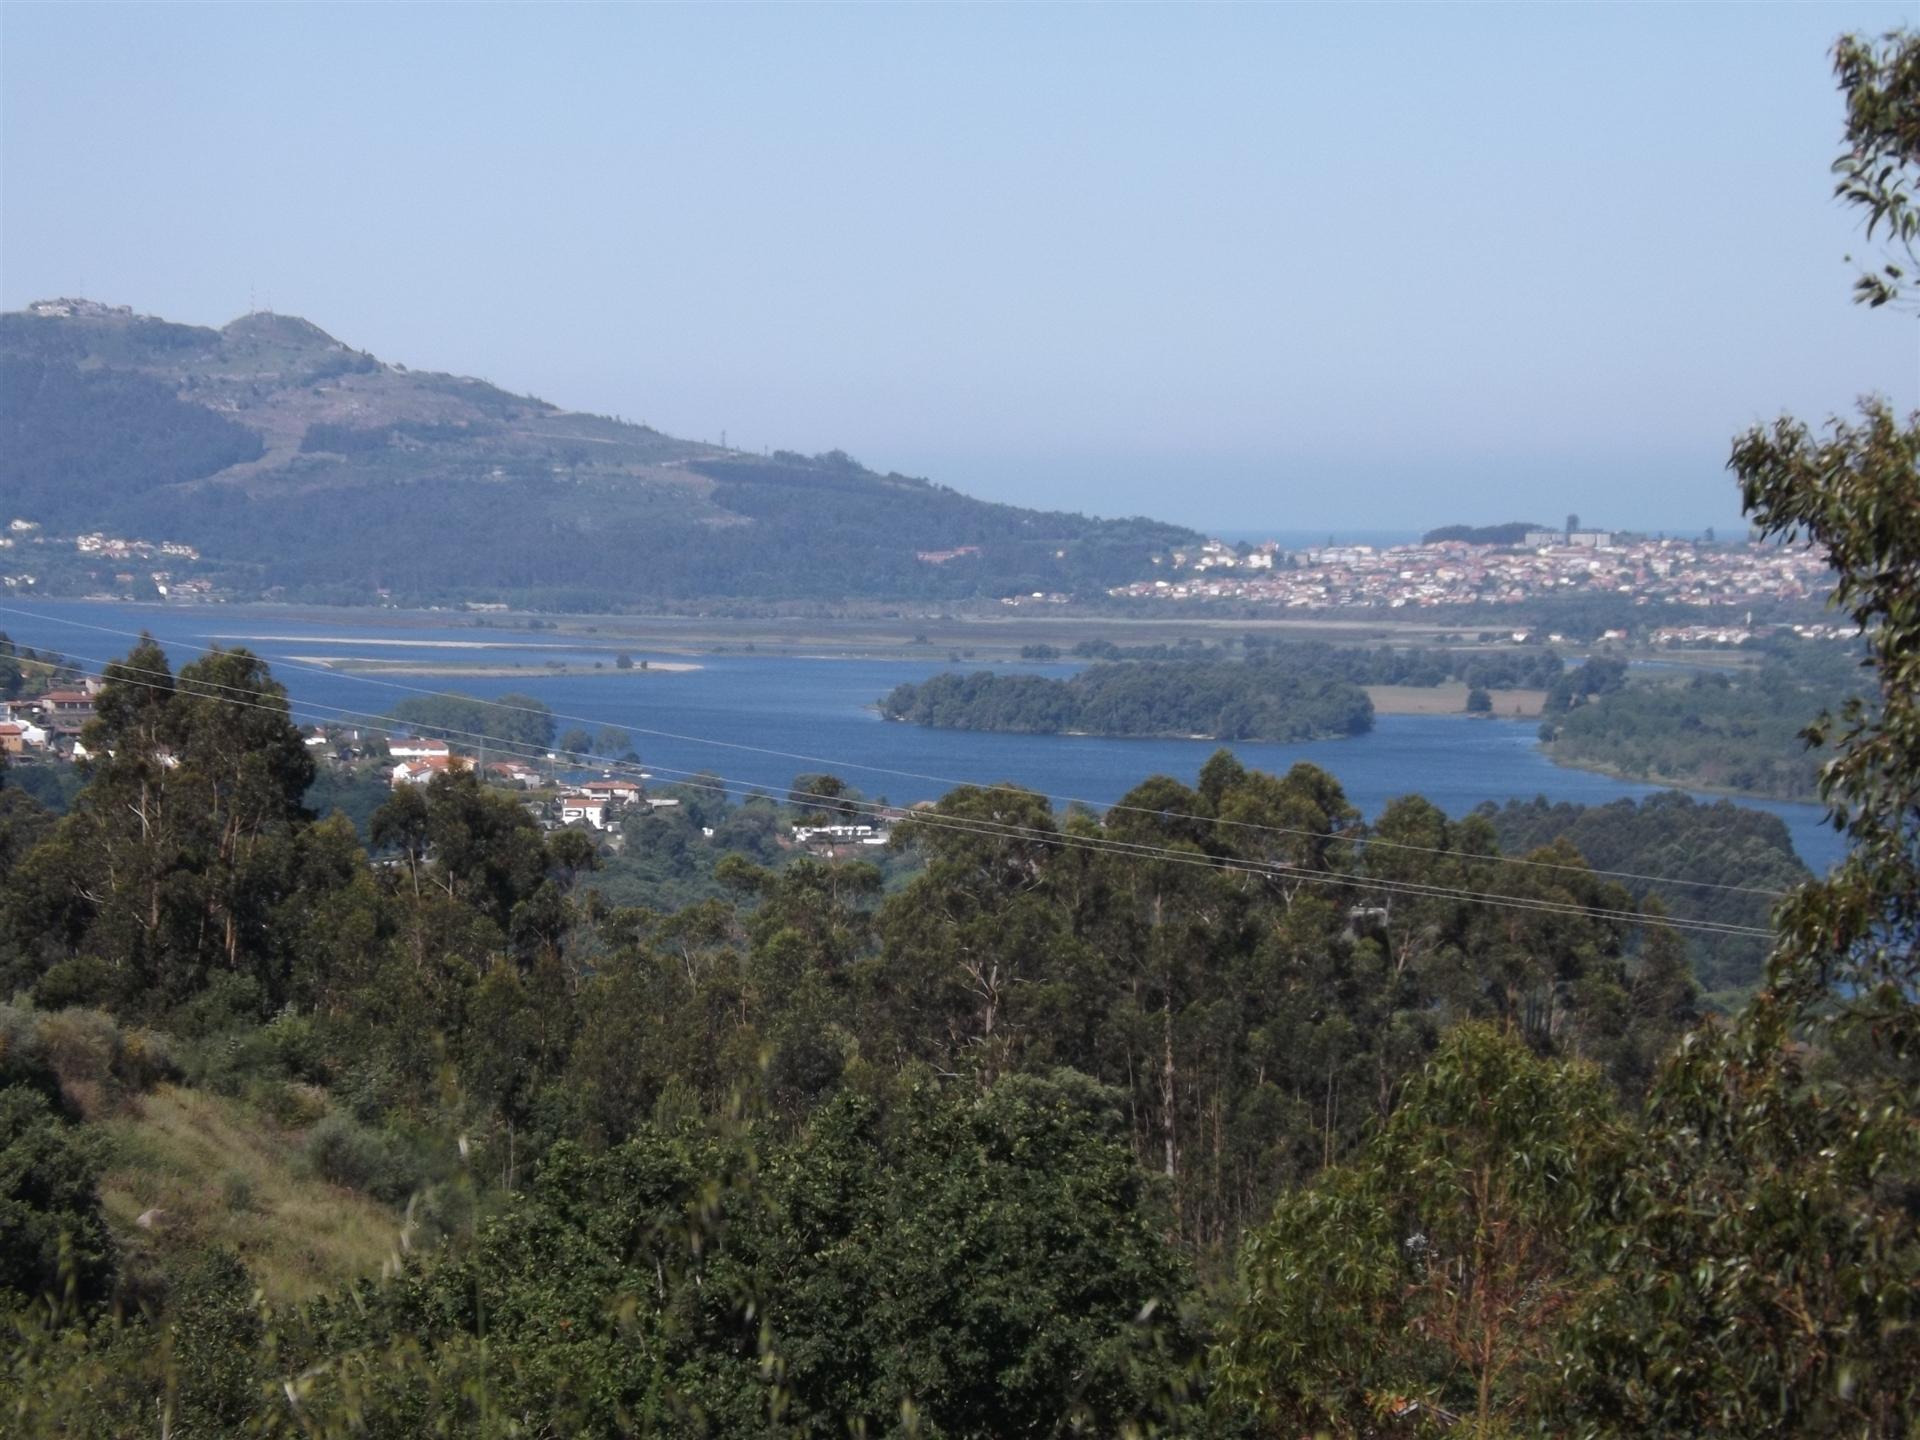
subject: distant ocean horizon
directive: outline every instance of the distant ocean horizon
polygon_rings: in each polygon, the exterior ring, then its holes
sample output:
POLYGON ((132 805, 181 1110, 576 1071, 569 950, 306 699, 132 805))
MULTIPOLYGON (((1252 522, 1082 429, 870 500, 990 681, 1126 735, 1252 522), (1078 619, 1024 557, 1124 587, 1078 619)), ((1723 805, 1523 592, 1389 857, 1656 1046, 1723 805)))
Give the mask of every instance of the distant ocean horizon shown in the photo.
POLYGON ((1318 529, 1284 528, 1263 529, 1239 528, 1205 531, 1210 537, 1233 543, 1261 543, 1272 541, 1289 550, 1299 550, 1328 544, 1384 546, 1417 542, 1426 531, 1422 529, 1318 529))
MULTIPOLYGON (((1331 527, 1321 528, 1280 527, 1265 529, 1241 527, 1221 529, 1196 526, 1210 537, 1233 543, 1261 543, 1272 541, 1289 550, 1300 550, 1328 544, 1384 546, 1417 543, 1433 527, 1380 529, 1331 527)), ((1684 538, 1701 537, 1706 527, 1606 526, 1610 530, 1684 538)), ((1747 527, 1743 520, 1714 527, 1722 541, 1743 537, 1747 527)), ((1546 521, 1546 528, 1557 528, 1558 521, 1546 521)))

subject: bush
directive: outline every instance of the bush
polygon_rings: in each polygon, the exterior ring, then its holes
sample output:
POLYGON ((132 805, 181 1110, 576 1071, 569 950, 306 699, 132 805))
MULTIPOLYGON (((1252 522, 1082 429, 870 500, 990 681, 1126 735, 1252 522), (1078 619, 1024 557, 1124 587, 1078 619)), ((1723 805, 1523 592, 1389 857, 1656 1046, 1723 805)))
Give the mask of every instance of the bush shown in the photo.
POLYGON ((248 1103, 267 1114, 278 1124, 291 1129, 299 1129, 314 1125, 325 1118, 330 1109, 326 1092, 319 1087, 303 1083, 277 1080, 261 1080, 248 1087, 246 1097, 248 1103))
POLYGON ((83 955, 61 960, 48 969, 33 988, 36 1004, 45 1009, 53 1010, 71 1007, 103 1004, 113 998, 114 973, 105 961, 95 956, 83 955))
POLYGON ((288 1079, 322 1084, 329 1077, 324 1042, 319 1029, 310 1018, 282 1012, 260 1030, 260 1038, 272 1060, 288 1079))
POLYGON ((74 1007, 39 1016, 36 1032, 45 1060, 58 1078, 63 1090, 71 1094, 87 1089, 103 1089, 113 1078, 121 1049, 121 1039, 116 1021, 104 1011, 74 1007))
POLYGON ((420 1166, 406 1148, 389 1136, 365 1127, 350 1117, 336 1112, 322 1119, 307 1136, 306 1158, 317 1174, 331 1182, 363 1192, 390 1203, 407 1197, 420 1181, 420 1166))
POLYGON ((20 1085, 0 1090, 0 1290, 27 1297, 61 1293, 70 1283, 83 1301, 103 1294, 112 1271, 112 1247, 95 1192, 100 1163, 92 1135, 60 1117, 42 1094, 20 1085))
POLYGON ((122 1034, 117 1077, 131 1090, 146 1091, 163 1082, 179 1079, 181 1070, 173 1052, 173 1040, 163 1032, 140 1028, 122 1034))
POLYGON ((173 1012, 170 1018, 170 1028, 187 1038, 202 1038, 258 1024, 263 1015, 259 983, 249 975, 222 971, 210 978, 204 990, 173 1012))

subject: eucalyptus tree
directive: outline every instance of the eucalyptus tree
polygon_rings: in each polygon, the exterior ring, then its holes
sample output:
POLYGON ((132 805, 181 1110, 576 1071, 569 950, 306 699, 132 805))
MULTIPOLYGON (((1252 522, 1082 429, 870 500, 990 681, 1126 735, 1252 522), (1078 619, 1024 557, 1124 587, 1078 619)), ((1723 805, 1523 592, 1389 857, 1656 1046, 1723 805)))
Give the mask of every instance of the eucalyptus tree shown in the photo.
MULTIPOLYGON (((1920 1407, 1920 1065, 1920 415, 1901 419, 1884 400, 1866 399, 1856 420, 1832 420, 1820 431, 1789 417, 1740 437, 1730 460, 1757 528, 1769 538, 1818 546, 1839 576, 1832 602, 1865 633, 1871 692, 1809 726, 1808 740, 1831 746, 1820 791, 1851 849, 1829 876, 1796 889, 1776 912, 1778 938, 1763 990, 1735 1022, 1690 1035, 1659 1081, 1605 1276, 1568 1356, 1560 1419, 1567 1431, 1599 1436, 1911 1435, 1920 1407)), ((1836 164, 1839 195, 1866 210, 1869 231, 1908 251, 1920 229, 1912 198, 1920 173, 1920 35, 1905 31, 1874 42, 1848 38, 1836 48, 1836 71, 1848 101, 1848 148, 1836 164)), ((1861 282, 1857 298, 1877 306, 1910 294, 1907 267, 1897 257, 1861 282)))

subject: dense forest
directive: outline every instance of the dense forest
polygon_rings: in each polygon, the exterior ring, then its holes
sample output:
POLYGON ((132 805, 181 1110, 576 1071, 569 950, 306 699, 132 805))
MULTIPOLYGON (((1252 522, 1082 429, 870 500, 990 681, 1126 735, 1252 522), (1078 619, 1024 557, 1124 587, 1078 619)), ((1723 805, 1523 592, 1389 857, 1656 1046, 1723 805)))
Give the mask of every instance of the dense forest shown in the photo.
POLYGON ((1630 777, 1792 799, 1812 799, 1817 793, 1820 754, 1810 749, 1804 735, 1810 714, 1859 692, 1864 681, 1858 649, 1793 640, 1751 668, 1629 682, 1618 662, 1595 661, 1572 673, 1551 701, 1540 733, 1556 761, 1601 768, 1630 777))
POLYGON ((82 523, 96 516, 89 497, 105 493, 132 498, 259 458, 265 449, 258 434, 222 415, 178 398, 169 386, 139 373, 83 371, 76 366, 41 362, 0 353, 0 433, 9 516, 45 517, 43 523, 82 523))
MULTIPOLYGON (((1251 631, 1235 639, 1212 645, 1193 640, 1127 645, 1104 639, 1079 642, 1071 651, 1072 658, 1106 661, 1133 660, 1223 660, 1240 658, 1268 660, 1296 670, 1311 671, 1363 685, 1439 686, 1454 681, 1485 689, 1550 689, 1565 679, 1566 667, 1556 650, 1523 646, 1498 651, 1478 646, 1460 648, 1415 646, 1338 646, 1322 641, 1281 640, 1251 631)), ((1062 659, 1054 646, 1025 647, 1022 658, 1038 660, 1062 659)))
MULTIPOLYGON (((174 673, 150 641, 108 669, 90 729, 88 782, 64 817, 0 787, 0 1416, 19 1435, 474 1436, 1392 1436, 1913 1437, 1920 1406, 1920 710, 1920 525, 1920 421, 1873 399, 1817 430, 1787 418, 1737 438, 1731 465, 1760 532, 1808 537, 1835 565, 1836 603, 1865 633, 1864 699, 1833 698, 1820 794, 1850 842, 1843 862, 1777 899, 1761 983, 1734 1015, 1703 1016, 1681 937, 1735 931, 1728 917, 1676 914, 1655 880, 1594 869, 1570 836, 1607 844, 1616 825, 1523 809, 1451 819, 1413 795, 1364 824, 1326 771, 1252 772, 1222 751, 1190 786, 1153 776, 1100 816, 1010 786, 962 787, 894 825, 902 870, 781 852, 716 860, 714 895, 672 908, 611 903, 595 834, 542 828, 514 797, 457 774, 393 792, 370 819, 371 852, 344 818, 307 808, 315 765, 272 675, 246 651, 216 651, 174 673)), ((1840 192, 1906 237, 1920 236, 1920 36, 1839 44, 1849 123, 1840 192)), ((782 816, 864 812, 828 775, 797 776, 782 816)), ((1906 269, 1862 276, 1863 301, 1912 301, 1906 269)))
MULTIPOLYGON (((1195 787, 1149 780, 1101 822, 1016 789, 962 789, 900 827, 911 874, 782 854, 770 799, 635 824, 629 847, 685 848, 715 820, 741 845, 712 861, 713 895, 673 910, 623 908, 599 881, 622 864, 581 830, 543 835, 516 800, 459 775, 397 792, 372 815, 373 864, 346 823, 305 809, 315 767, 266 667, 243 651, 219 652, 172 675, 149 644, 107 671, 89 783, 64 819, 10 805, 1 934, 12 1155, 39 1157, 8 1201, 19 1294, 69 1282, 84 1345, 116 1378, 86 1398, 18 1381, 12 1394, 111 1429, 168 1363, 180 1368, 180 1420, 215 1429, 260 1419, 275 1373, 308 1375, 310 1414, 367 1419, 376 1434, 426 1414, 465 1423, 468 1389, 599 1432, 680 1424, 751 1430, 776 1406, 798 1430, 887 1423, 906 1403, 955 1434, 1149 1417, 1204 1390, 1201 1343, 1240 1234, 1290 1188, 1352 1154, 1462 1020, 1497 1024, 1474 1042, 1528 1064, 1585 1057, 1620 1102, 1644 1092, 1656 1056, 1697 1013, 1680 934, 1558 844, 1509 874, 1486 820, 1455 824, 1416 798, 1363 827, 1331 777, 1306 765, 1274 778, 1217 755, 1195 787), (270 1130, 333 1205, 387 1207, 403 1258, 387 1280, 341 1273, 319 1287, 280 1243, 201 1244, 253 1233, 262 1180, 176 1176, 144 1116, 183 1108, 270 1130), (606 1327, 600 1307, 624 1294, 627 1318, 606 1327), (1050 1253, 1044 1280, 1030 1272, 1037 1236, 1050 1253)), ((804 776, 792 800, 860 808, 857 793, 804 776)))
MULTIPOLYGON (((879 702, 887 719, 958 729, 1141 736, 1198 734, 1225 740, 1293 741, 1365 733, 1372 725, 1372 704, 1361 687, 1368 685, 1438 686, 1457 679, 1476 689, 1551 688, 1565 681, 1565 664, 1553 650, 1457 651, 1435 648, 1341 647, 1319 642, 1276 641, 1251 633, 1229 644, 1121 645, 1111 641, 1081 642, 1072 655, 1098 662, 1066 680, 1018 674, 946 674, 899 686, 879 702)), ((1053 647, 1028 647, 1025 658, 1042 661, 1061 658, 1053 647)))
POLYGON ((1743 1000, 1761 974, 1768 943, 1765 928, 1772 907, 1781 894, 1809 878, 1783 822, 1775 816, 1723 800, 1706 803, 1674 790, 1636 801, 1623 800, 1595 807, 1542 800, 1480 806, 1504 853, 1522 855, 1564 839, 1598 870, 1618 880, 1638 904, 1656 900, 1677 917, 1744 928, 1745 933, 1697 932, 1689 936, 1696 975, 1710 999, 1736 1003, 1743 1000), (1671 877, 1663 884, 1650 876, 1671 877))
POLYGON ((1373 723, 1372 703, 1360 686, 1310 667, 1265 658, 1243 662, 1150 661, 1096 664, 1065 680, 1030 675, 946 674, 898 686, 881 701, 881 712, 887 719, 958 729, 1141 736, 1200 735, 1227 740, 1293 741, 1365 733, 1373 723))

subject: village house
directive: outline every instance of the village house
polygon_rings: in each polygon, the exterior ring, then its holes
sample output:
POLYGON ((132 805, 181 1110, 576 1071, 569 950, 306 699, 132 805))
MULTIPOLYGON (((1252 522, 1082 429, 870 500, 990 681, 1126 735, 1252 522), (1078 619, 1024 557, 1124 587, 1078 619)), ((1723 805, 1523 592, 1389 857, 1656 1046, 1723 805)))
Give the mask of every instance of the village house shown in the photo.
POLYGON ((635 804, 641 800, 643 792, 639 782, 622 779, 604 779, 584 783, 578 788, 584 793, 596 796, 608 801, 626 804, 635 804))
POLYGON ((490 762, 486 767, 486 774, 494 783, 526 789, 535 788, 545 780, 539 771, 523 763, 510 761, 490 762))
POLYGON ((391 739, 389 743, 389 754, 396 760, 444 760, 452 755, 451 745, 441 740, 404 736, 391 739))
POLYGON ((439 774, 461 772, 471 768, 471 761, 462 756, 441 754, 414 760, 404 760, 394 766, 390 778, 390 783, 394 788, 404 784, 426 784, 439 774))
POLYGON ((792 832, 793 842, 799 845, 813 847, 830 847, 848 845, 880 846, 887 843, 891 833, 874 825, 828 824, 812 826, 794 825, 792 832))
POLYGON ((64 729, 70 726, 77 729, 94 717, 94 694, 88 690, 63 690, 50 690, 40 698, 43 712, 56 728, 64 729))
POLYGON ((582 792, 571 792, 560 796, 558 801, 559 819, 562 824, 584 823, 597 830, 607 828, 608 803, 606 798, 582 792))

